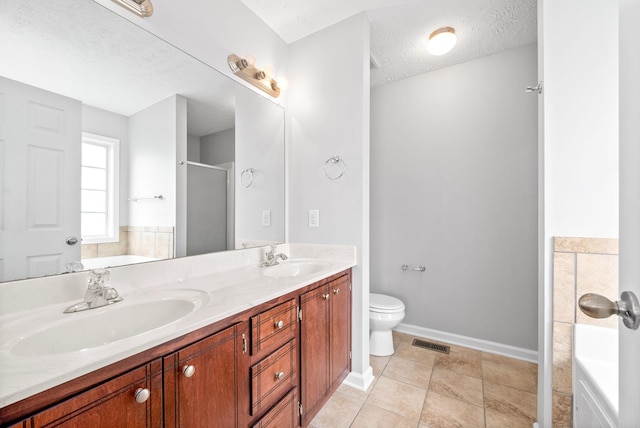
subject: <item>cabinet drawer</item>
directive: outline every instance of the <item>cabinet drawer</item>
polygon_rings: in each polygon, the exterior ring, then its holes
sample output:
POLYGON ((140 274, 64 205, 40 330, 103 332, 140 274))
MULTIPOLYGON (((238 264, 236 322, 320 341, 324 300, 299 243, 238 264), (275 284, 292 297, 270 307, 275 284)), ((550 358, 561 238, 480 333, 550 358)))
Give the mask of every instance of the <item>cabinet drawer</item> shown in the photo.
POLYGON ((251 317, 251 355, 255 355, 263 350, 276 349, 276 348, 294 337, 297 319, 297 311, 296 300, 292 299, 259 314, 255 316, 251 317))
POLYGON ((293 428, 298 426, 298 409, 296 388, 294 388, 284 397, 270 410, 251 427, 253 428, 293 428))
POLYGON ((251 378, 251 415, 255 415, 267 408, 281 398, 284 393, 294 387, 297 380, 297 357, 295 340, 292 340, 258 363, 252 366, 250 370, 251 378))

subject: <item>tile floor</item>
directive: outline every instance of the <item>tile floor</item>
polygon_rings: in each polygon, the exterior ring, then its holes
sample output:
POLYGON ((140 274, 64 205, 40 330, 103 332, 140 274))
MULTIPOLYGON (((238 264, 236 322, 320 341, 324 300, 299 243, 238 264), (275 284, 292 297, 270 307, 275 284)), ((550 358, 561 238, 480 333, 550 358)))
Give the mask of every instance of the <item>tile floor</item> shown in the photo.
POLYGON ((537 365, 526 362, 458 346, 452 346, 449 355, 426 349, 412 346, 413 336, 401 334, 394 332, 395 355, 388 357, 370 357, 375 379, 367 392, 342 385, 311 422, 310 427, 317 428, 363 427, 416 428, 478 427, 515 428, 522 427, 530 428, 536 419, 537 397, 537 365))

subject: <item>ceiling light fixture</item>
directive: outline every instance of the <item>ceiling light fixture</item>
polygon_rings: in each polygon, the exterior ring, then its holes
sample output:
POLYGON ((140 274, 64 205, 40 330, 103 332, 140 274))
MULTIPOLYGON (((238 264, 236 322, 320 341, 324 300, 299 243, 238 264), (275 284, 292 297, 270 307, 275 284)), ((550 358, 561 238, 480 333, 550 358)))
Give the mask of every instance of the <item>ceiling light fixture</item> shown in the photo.
POLYGON ((261 70, 255 67, 255 61, 252 57, 242 58, 234 54, 228 55, 228 63, 233 73, 249 83, 275 98, 280 95, 280 88, 277 81, 266 72, 266 70, 261 70))
POLYGON ((153 13, 153 6, 150 0, 111 0, 114 2, 141 17, 150 17, 153 13))
POLYGON ((427 49, 429 53, 435 56, 439 56, 448 53, 455 45, 457 40, 454 28, 450 27, 442 27, 432 32, 427 45, 427 49))

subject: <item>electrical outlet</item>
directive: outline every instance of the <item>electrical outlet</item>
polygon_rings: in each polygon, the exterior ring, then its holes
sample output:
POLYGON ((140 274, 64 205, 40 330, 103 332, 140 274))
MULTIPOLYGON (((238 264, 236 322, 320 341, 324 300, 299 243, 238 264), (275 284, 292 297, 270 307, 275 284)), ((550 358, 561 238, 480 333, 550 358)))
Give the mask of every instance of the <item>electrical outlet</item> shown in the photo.
POLYGON ((309 227, 316 228, 320 227, 319 226, 319 210, 317 209, 313 209, 308 211, 308 221, 309 227))
POLYGON ((263 210, 262 213, 262 226, 269 227, 271 226, 271 211, 269 210, 263 210))

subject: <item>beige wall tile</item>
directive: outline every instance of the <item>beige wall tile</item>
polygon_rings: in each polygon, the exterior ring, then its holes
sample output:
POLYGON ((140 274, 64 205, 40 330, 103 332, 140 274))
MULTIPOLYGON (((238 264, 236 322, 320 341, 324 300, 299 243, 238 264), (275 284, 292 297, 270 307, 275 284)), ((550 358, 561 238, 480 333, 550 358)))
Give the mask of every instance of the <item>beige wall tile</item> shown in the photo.
POLYGON ((572 352, 559 351, 554 349, 553 354, 552 381, 552 389, 555 391, 570 394, 572 393, 572 352))
POLYGON ((156 232, 142 232, 141 251, 140 255, 148 257, 154 257, 155 253, 155 244, 156 232))
POLYGON ((155 245, 154 257, 161 259, 166 259, 170 257, 170 249, 173 245, 172 234, 166 233, 160 233, 160 232, 156 234, 155 245))
MULTIPOLYGON (((614 301, 618 299, 618 256, 614 255, 578 254, 577 259, 576 268, 577 298, 587 293, 595 293, 600 294, 614 301)), ((613 328, 617 328, 618 324, 617 317, 611 317, 603 319, 596 319, 588 317, 578 309, 576 313, 576 322, 613 328)))
POLYGON ((554 251, 561 252, 587 253, 602 254, 618 254, 618 239, 608 238, 590 238, 568 237, 554 237, 554 251))
POLYGON ((572 428, 572 397, 573 396, 554 392, 553 395, 553 403, 552 424, 554 428, 572 428))
POLYGON ((570 323, 575 322, 575 315, 576 271, 576 255, 573 253, 554 253, 553 260, 553 319, 559 321, 570 323))
POLYGON ((81 247, 81 259, 95 258, 98 257, 98 253, 97 244, 82 244, 81 247))
POLYGON ((142 232, 134 231, 130 229, 128 233, 128 242, 129 254, 134 255, 142 255, 142 232))

